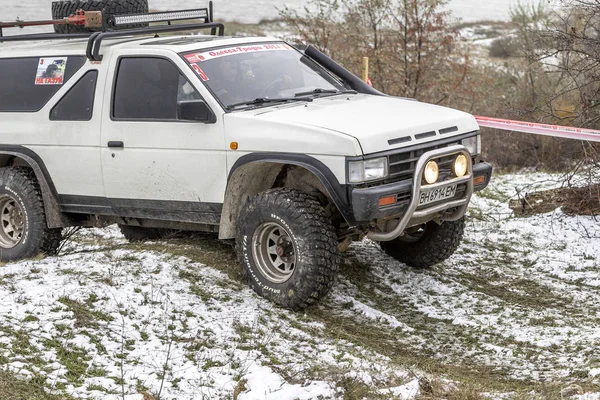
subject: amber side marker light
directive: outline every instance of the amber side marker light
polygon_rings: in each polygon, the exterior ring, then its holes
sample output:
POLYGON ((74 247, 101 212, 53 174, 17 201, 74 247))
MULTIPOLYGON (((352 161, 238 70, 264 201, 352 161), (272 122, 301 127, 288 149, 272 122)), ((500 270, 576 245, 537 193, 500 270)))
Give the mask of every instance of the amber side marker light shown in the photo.
POLYGON ((238 142, 231 142, 230 145, 230 149, 233 150, 237 150, 238 148, 238 142))
POLYGON ((480 175, 482 176, 478 176, 474 177, 473 182, 474 186, 475 185, 483 184, 485 181, 485 175, 480 175))
POLYGON ((394 195, 393 196, 389 196, 380 198, 379 201, 379 206, 381 206, 381 207, 395 204, 396 202, 397 197, 394 195))

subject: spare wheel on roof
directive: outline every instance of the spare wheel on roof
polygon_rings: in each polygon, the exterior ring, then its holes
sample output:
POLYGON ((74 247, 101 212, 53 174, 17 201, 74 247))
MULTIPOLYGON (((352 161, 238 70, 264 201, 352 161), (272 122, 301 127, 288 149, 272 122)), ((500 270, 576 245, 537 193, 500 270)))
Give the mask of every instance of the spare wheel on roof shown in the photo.
MULTIPOLYGON (((105 11, 109 15, 127 14, 144 13, 148 12, 148 0, 61 0, 52 2, 52 19, 62 19, 70 16, 78 10, 91 11, 105 11)), ((54 25, 55 32, 60 33, 86 32, 92 30, 83 26, 67 25, 54 25)), ((127 26, 120 27, 120 29, 129 29, 138 27, 147 26, 147 24, 136 24, 127 26)))

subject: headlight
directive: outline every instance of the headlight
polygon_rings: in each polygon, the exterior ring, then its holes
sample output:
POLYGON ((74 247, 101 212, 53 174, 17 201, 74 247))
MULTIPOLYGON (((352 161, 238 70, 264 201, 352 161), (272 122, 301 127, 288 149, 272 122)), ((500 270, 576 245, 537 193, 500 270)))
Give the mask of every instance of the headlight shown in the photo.
POLYGON ((481 153, 481 142, 480 135, 478 135, 465 139, 461 141, 461 144, 467 148, 471 155, 477 155, 481 153))
POLYGON ((468 168, 468 161, 467 157, 463 154, 461 154, 456 157, 454 164, 454 167, 453 167, 455 175, 460 178, 464 176, 467 172, 468 168))
POLYGON ((427 163, 425 167, 424 174, 424 178, 427 183, 430 184, 437 182, 439 175, 439 168, 437 163, 436 162, 432 160, 427 163))
POLYGON ((383 157, 383 158, 372 159, 363 161, 357 161, 349 162, 349 166, 348 179, 350 183, 359 183, 387 177, 387 158, 383 157))

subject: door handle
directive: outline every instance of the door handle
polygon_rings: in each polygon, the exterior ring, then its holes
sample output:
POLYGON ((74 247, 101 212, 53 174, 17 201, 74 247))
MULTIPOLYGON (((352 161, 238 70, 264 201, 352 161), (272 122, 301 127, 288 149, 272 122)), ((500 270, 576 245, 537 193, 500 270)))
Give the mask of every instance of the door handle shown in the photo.
POLYGON ((111 148, 123 148, 124 146, 124 145, 123 141, 109 141, 108 143, 108 147, 111 148))

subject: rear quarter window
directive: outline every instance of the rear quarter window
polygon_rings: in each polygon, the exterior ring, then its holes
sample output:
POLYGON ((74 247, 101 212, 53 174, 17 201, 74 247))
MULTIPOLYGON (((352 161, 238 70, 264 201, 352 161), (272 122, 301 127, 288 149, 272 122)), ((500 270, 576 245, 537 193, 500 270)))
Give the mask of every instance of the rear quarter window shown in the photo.
POLYGON ((84 56, 75 56, 63 57, 57 56, 45 57, 35 57, 0 59, 0 112, 35 112, 40 110, 84 64, 85 60, 84 56))

